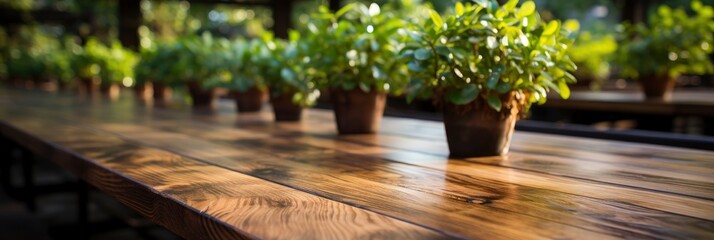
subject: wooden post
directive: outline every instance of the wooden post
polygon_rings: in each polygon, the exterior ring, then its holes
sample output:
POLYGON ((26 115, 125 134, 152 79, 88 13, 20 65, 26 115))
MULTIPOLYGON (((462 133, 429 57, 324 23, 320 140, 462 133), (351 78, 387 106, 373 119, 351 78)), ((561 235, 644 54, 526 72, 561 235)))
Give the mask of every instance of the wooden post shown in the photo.
POLYGON ((625 0, 624 3, 624 7, 622 13, 622 17, 621 17, 623 21, 627 21, 631 23, 636 23, 643 22, 646 17, 646 10, 650 3, 650 0, 625 0))
POLYGON ((124 47, 127 47, 134 50, 138 49, 140 45, 140 41, 138 33, 138 29, 141 24, 143 17, 141 13, 140 0, 118 0, 119 18, 119 39, 124 47))
POLYGON ((283 1, 274 0, 270 2, 273 16, 274 23, 273 27, 273 31, 276 37, 281 38, 287 38, 289 29, 292 27, 292 18, 291 16, 293 8, 293 0, 283 1))

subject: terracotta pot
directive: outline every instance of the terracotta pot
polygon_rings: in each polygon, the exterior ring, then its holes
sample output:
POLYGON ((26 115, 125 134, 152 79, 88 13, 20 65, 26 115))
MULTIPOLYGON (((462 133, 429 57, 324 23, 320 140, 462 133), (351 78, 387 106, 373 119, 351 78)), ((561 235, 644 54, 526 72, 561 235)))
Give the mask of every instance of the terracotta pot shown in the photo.
POLYGON ((231 95, 235 98, 237 110, 239 112, 256 112, 261 110, 263 104, 267 97, 267 92, 261 88, 255 87, 250 87, 247 91, 243 92, 235 91, 231 91, 231 95))
POLYGON ((187 84, 190 94, 192 98, 193 108, 215 108, 217 105, 216 89, 203 89, 200 82, 195 81, 189 81, 187 84))
POLYGON ((100 87, 100 91, 102 94, 102 95, 114 98, 118 97, 120 93, 120 88, 118 84, 113 83, 111 84, 101 84, 100 87))
POLYGON ((303 107, 298 105, 294 104, 292 100, 293 98, 294 92, 288 92, 286 93, 282 93, 276 96, 271 96, 271 102, 276 122, 277 121, 298 121, 302 118, 303 107))
POLYGON ((161 102, 167 102, 171 99, 172 93, 172 89, 163 83, 157 82, 152 82, 153 96, 154 101, 161 102))
POLYGON ((367 93, 359 89, 348 91, 340 89, 331 89, 331 97, 335 114, 338 132, 340 134, 358 134, 375 133, 379 128, 386 102, 387 97, 385 93, 380 93, 373 91, 367 93))
POLYGON ((648 76, 639 79, 643 89, 646 99, 659 100, 670 100, 672 95, 673 90, 675 86, 676 80, 665 75, 663 76, 648 76))
POLYGON ((80 90, 84 92, 85 93, 92 94, 97 92, 99 88, 99 84, 100 80, 97 78, 81 78, 80 81, 80 90))
POLYGON ((139 99, 147 99, 150 94, 150 89, 145 82, 142 84, 138 84, 133 87, 134 93, 135 93, 135 97, 139 99))
POLYGON ((448 102, 444 104, 443 112, 446 134, 451 157, 472 157, 495 156, 505 155, 508 151, 511 139, 520 109, 507 102, 514 103, 512 95, 502 98, 505 107, 499 112, 491 108, 482 100, 467 106, 458 106, 448 102))
POLYGON ((69 81, 64 81, 58 80, 56 81, 58 89, 61 91, 68 91, 72 90, 72 83, 69 81))

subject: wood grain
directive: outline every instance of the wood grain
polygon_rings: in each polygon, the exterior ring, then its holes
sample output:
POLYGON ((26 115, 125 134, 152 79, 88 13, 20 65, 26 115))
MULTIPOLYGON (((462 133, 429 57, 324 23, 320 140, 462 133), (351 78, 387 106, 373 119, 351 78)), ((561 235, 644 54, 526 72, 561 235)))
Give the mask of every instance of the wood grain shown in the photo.
MULTIPOLYGON (((230 106, 221 105, 218 113, 210 115, 195 114, 185 110, 152 108, 124 100, 112 103, 98 101, 87 103, 69 96, 37 97, 10 92, 11 99, 0 97, 2 119, 10 115, 15 121, 10 125, 48 134, 44 139, 76 134, 41 129, 41 125, 63 125, 65 129, 79 129, 102 137, 78 139, 58 144, 77 147, 96 144, 87 154, 96 153, 90 159, 121 155, 101 146, 107 139, 176 156, 192 163, 177 172, 152 172, 140 166, 126 166, 123 171, 132 172, 134 168, 143 169, 147 176, 159 176, 160 182, 150 177, 142 180, 159 186, 170 185, 158 192, 189 195, 200 193, 215 179, 214 168, 261 182, 286 186, 292 191, 350 206, 417 229, 404 231, 424 233, 413 237, 443 237, 429 234, 442 233, 449 237, 501 239, 524 238, 674 238, 706 239, 714 237, 714 205, 712 198, 714 152, 516 132, 511 155, 500 158, 448 159, 440 123, 386 117, 379 135, 335 136, 330 111, 310 110, 302 123, 273 123, 269 112, 236 115, 230 106), (199 174, 199 182, 211 182, 196 188, 181 185, 180 175, 188 169, 197 169, 208 174, 199 174), (177 184, 185 188, 176 193, 169 190, 177 184)), ((228 221, 227 214, 217 210, 206 214, 225 224, 241 231, 250 227, 238 224, 241 220, 228 221)), ((219 185, 220 192, 233 192, 231 184, 219 185)), ((391 230, 404 228, 381 224, 391 230)), ((271 194, 262 190, 255 190, 255 194, 271 194)), ((218 201, 205 199, 204 205, 218 201)), ((150 151, 145 156, 161 155, 150 151)), ((184 203, 190 198, 175 200, 184 203)), ((255 214, 270 215, 260 211, 255 214)))
POLYGON ((256 238, 279 239, 337 239, 354 238, 361 239, 446 238, 446 235, 418 226, 263 180, 190 159, 158 149, 141 146, 124 141, 112 135, 56 123, 51 130, 46 128, 43 122, 33 118, 13 117, 10 123, 3 114, 2 134, 22 143, 36 152, 50 158, 142 214, 189 239, 213 239, 256 238), (11 125, 18 128, 6 127, 11 125))

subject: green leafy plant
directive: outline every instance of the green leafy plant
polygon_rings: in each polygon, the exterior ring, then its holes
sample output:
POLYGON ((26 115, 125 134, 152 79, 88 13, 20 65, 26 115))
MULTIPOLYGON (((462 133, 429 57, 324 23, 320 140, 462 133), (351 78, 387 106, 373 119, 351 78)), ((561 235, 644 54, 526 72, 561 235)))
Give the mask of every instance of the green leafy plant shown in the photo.
POLYGON ((46 57, 47 61, 46 66, 47 75, 51 78, 63 83, 68 83, 75 79, 75 74, 72 68, 71 63, 72 58, 73 54, 72 50, 66 48, 62 48, 54 51, 49 52, 46 57))
POLYGON ((166 53, 166 57, 175 64, 169 64, 169 68, 166 69, 167 77, 171 79, 170 84, 177 84, 192 81, 199 82, 203 88, 212 88, 220 86, 225 83, 221 81, 215 81, 216 69, 222 64, 224 59, 218 56, 228 45, 228 40, 224 39, 214 39, 208 32, 200 36, 188 36, 180 39, 174 44, 170 48, 166 53))
POLYGON ((139 53, 140 59, 137 63, 134 68, 134 79, 136 85, 144 85, 145 83, 157 80, 158 64, 157 58, 158 56, 158 46, 153 48, 142 48, 139 53))
POLYGON ((413 41, 408 43, 401 53, 401 57, 407 60, 412 74, 407 97, 409 101, 419 96, 429 97, 436 93, 436 101, 444 100, 457 105, 466 105, 486 102, 493 110, 500 111, 504 105, 502 101, 503 97, 510 94, 517 94, 523 100, 516 107, 527 109, 532 103, 544 103, 548 90, 554 90, 566 99, 571 94, 567 84, 575 82, 575 77, 567 72, 576 70, 576 66, 566 53, 568 48, 572 44, 573 32, 579 28, 577 21, 569 20, 563 23, 557 20, 546 22, 541 20, 532 1, 526 1, 518 7, 518 0, 511 0, 501 6, 494 0, 474 0, 475 4, 456 3, 453 14, 443 18, 437 12, 432 12, 431 17, 423 26, 414 26, 409 35, 413 41))
POLYGON ((36 54, 33 54, 29 51, 25 49, 14 49, 9 51, 8 61, 6 64, 8 74, 10 78, 19 79, 29 80, 39 78, 39 75, 44 72, 44 64, 40 60, 36 54))
POLYGON ((311 60, 312 50, 310 44, 300 38, 300 34, 293 30, 290 34, 288 42, 274 41, 271 37, 265 38, 261 53, 256 55, 264 60, 259 61, 264 63, 263 71, 266 75, 266 80, 275 94, 294 92, 293 98, 293 102, 303 106, 309 106, 314 105, 320 94, 316 87, 314 77, 316 70, 309 64, 311 60))
POLYGON ((568 54, 578 67, 577 71, 575 73, 576 76, 582 78, 589 78, 594 80, 599 83, 605 80, 610 73, 610 62, 614 56, 618 46, 614 35, 608 34, 596 35, 589 31, 583 31, 579 33, 573 46, 568 49, 568 54))
POLYGON ((660 6, 654 14, 650 16, 647 24, 625 25, 622 29, 626 39, 619 49, 617 61, 622 70, 624 76, 637 79, 658 76, 666 76, 670 78, 675 78, 682 74, 702 74, 714 72, 714 67, 709 56, 712 52, 714 47, 714 9, 710 6, 705 6, 699 1, 694 1, 690 4, 695 15, 689 16, 684 8, 672 9, 665 5, 660 6))
POLYGON ((125 80, 129 83, 133 82, 133 74, 134 66, 138 60, 137 54, 132 51, 121 46, 120 42, 114 42, 109 47, 94 39, 89 39, 81 50, 77 50, 77 54, 73 56, 72 63, 72 67, 79 78, 88 79, 98 77, 101 79, 101 84, 122 84, 125 80))
POLYGON ((320 93, 315 88, 315 84, 311 79, 310 75, 306 74, 304 61, 309 49, 304 42, 300 40, 299 33, 293 31, 290 34, 290 40, 286 41, 274 38, 273 34, 265 34, 258 39, 254 39, 250 45, 249 58, 247 72, 254 78, 270 87, 273 95, 277 96, 281 94, 293 94, 293 102, 301 106, 308 106, 313 105, 320 93))
POLYGON ((103 70, 101 72, 102 84, 125 84, 130 85, 133 83, 134 71, 134 65, 139 61, 137 54, 130 50, 125 48, 118 42, 114 42, 107 50, 105 58, 104 57, 102 65, 103 70))
POLYGON ((160 83, 168 85, 176 85, 180 83, 183 83, 185 75, 184 73, 187 60, 177 61, 177 59, 180 59, 182 49, 182 45, 177 42, 165 42, 162 41, 153 43, 151 48, 144 48, 141 52, 141 59, 135 68, 135 76, 137 84, 144 83, 150 81, 156 83, 160 83))
POLYGON ((261 73, 251 61, 259 42, 255 41, 249 41, 242 38, 238 38, 230 42, 224 40, 217 46, 213 50, 214 59, 210 61, 205 65, 212 73, 208 80, 207 85, 218 87, 223 87, 240 92, 245 92, 253 87, 264 88, 264 82, 261 73))
POLYGON ((366 92, 372 91, 400 93, 407 81, 407 71, 401 59, 397 57, 403 45, 405 34, 401 30, 405 24, 400 19, 390 17, 389 13, 382 13, 378 5, 374 4, 369 6, 359 3, 353 3, 346 6, 335 13, 331 13, 326 7, 322 6, 318 13, 312 15, 312 20, 307 25, 307 29, 302 36, 312 49, 312 54, 305 59, 315 71, 309 71, 320 87, 337 88, 348 90, 359 88, 366 92))
POLYGON ((109 54, 109 49, 96 39, 89 39, 82 48, 73 58, 72 64, 74 71, 79 78, 87 79, 97 77, 101 77, 100 73, 101 73, 105 64, 106 59, 109 54))

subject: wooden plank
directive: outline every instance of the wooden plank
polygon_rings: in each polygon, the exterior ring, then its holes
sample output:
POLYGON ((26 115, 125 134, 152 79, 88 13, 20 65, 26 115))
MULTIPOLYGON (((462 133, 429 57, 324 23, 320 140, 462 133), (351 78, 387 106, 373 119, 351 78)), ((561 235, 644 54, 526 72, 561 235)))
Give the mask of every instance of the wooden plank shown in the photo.
MULTIPOLYGON (((207 142, 196 139, 197 135, 186 135, 163 132, 158 132, 152 128, 137 128, 133 125, 111 125, 104 128, 131 138, 155 144, 166 142, 155 139, 171 139, 199 147, 200 151, 193 151, 164 145, 160 146, 191 156, 197 156, 213 163, 309 191, 316 191, 320 194, 342 201, 351 201, 366 208, 379 204, 387 206, 374 210, 387 214, 396 214, 410 209, 400 209, 399 204, 408 204, 412 211, 424 211, 416 208, 431 196, 405 191, 408 189, 440 196, 444 199, 454 200, 458 202, 434 203, 428 201, 424 208, 434 207, 438 209, 458 206, 461 202, 484 205, 507 212, 514 211, 507 214, 501 214, 466 206, 461 214, 487 215, 500 219, 514 219, 510 216, 525 212, 532 217, 539 216, 555 222, 561 219, 569 219, 570 224, 583 228, 609 232, 620 237, 632 234, 626 231, 639 232, 584 217, 577 218, 559 211, 562 206, 535 208, 530 201, 552 202, 554 200, 571 203, 576 202, 579 207, 568 207, 570 211, 587 216, 594 214, 613 215, 618 213, 625 215, 637 215, 642 213, 622 213, 624 209, 646 209, 633 204, 611 199, 596 200, 583 196, 575 196, 550 190, 533 188, 492 181, 471 173, 472 167, 467 163, 450 165, 447 173, 425 168, 393 163, 379 158, 361 156, 354 154, 342 154, 328 150, 295 145, 293 139, 278 141, 273 139, 253 140, 242 140, 226 147, 212 146, 207 142), (256 150, 262 150, 266 155, 251 163, 230 151, 243 147, 250 147, 252 156, 260 155, 256 150), (371 200, 371 196, 387 196, 412 194, 402 201, 391 203, 382 199, 371 200), (346 182, 362 187, 382 190, 374 192, 364 190, 358 191, 354 190, 343 193, 346 182), (512 189, 520 194, 517 200, 505 192, 501 189, 512 189), (286 163, 284 158, 291 156, 298 164, 286 163), (382 192, 394 185, 401 187, 388 192, 382 192), (219 152, 231 157, 218 156, 219 152), (278 172, 264 169, 281 169, 278 172), (340 169, 339 173, 333 173, 335 169, 340 169), (356 200, 357 195, 364 199, 356 200), (335 183, 334 177, 341 181, 335 183), (274 153, 272 157, 266 153, 274 153), (377 184, 386 182, 388 185, 377 184), (236 164, 236 158, 241 162, 236 164), (350 163, 346 167, 344 162, 350 163)), ((690 212, 695 214, 702 209, 695 208, 713 209, 711 204, 698 205, 704 201, 691 200, 659 194, 631 191, 625 189, 585 186, 583 190, 609 191, 610 196, 631 194, 629 198, 657 195, 657 199, 669 205, 675 202, 696 204, 690 212)), ((661 224, 671 230, 681 221, 701 222, 693 218, 683 218, 670 222, 661 218, 657 224, 661 224)), ((439 222, 446 222, 449 226, 438 226, 447 229, 456 224, 450 221, 469 221, 453 217, 443 219, 439 217, 439 222)), ((438 217, 438 213, 425 211, 414 215, 430 219, 438 217)), ((411 221, 434 224, 427 220, 409 219, 415 216, 396 216, 411 221)), ((649 215, 670 215, 660 211, 641 210, 649 215)), ((625 224, 627 220, 614 218, 608 220, 625 224)), ((644 231, 637 234, 654 236, 662 233, 648 233, 644 231)), ((513 225, 507 222, 502 224, 513 225)))
POLYGON ((381 159, 304 146, 294 146, 293 141, 272 139, 244 140, 231 145, 218 145, 193 136, 156 130, 132 125, 114 124, 101 127, 108 131, 118 133, 125 138, 201 159, 207 162, 323 196, 418 224, 471 238, 500 235, 506 238, 524 238, 534 235, 538 236, 575 237, 579 234, 606 239, 608 234, 627 236, 636 234, 604 226, 599 229, 583 224, 574 224, 518 213, 512 205, 504 207, 489 202, 505 198, 507 187, 496 185, 488 187, 472 179, 456 180, 440 171, 393 163, 381 159), (534 224, 545 226, 541 229, 532 229, 526 232, 513 230, 525 228, 534 224), (170 144, 166 139, 183 144, 170 144), (198 147, 185 149, 186 144, 198 147), (486 220, 474 216, 489 216, 486 220), (434 185, 448 189, 437 189, 434 185))
POLYGON ((5 111, 1 128, 2 134, 20 142, 37 154, 50 158, 143 215, 188 239, 221 239, 254 238, 282 239, 305 238, 317 239, 378 238, 394 239, 407 238, 445 238, 441 233, 381 215, 222 168, 189 159, 161 150, 141 146, 124 141, 110 134, 104 134, 84 128, 67 126, 54 121, 52 129, 46 127, 47 122, 34 117, 9 116, 5 111))
MULTIPOLYGON (((543 152, 526 153, 514 149, 514 153, 545 162, 528 166, 531 170, 507 165, 514 159, 513 154, 507 158, 447 159, 443 153, 445 145, 439 146, 439 124, 398 119, 386 119, 382 134, 374 136, 336 137, 329 112, 311 111, 305 122, 296 124, 273 124, 268 113, 235 115, 232 111, 210 116, 193 115, 184 111, 154 109, 150 111, 126 102, 87 105, 65 100, 50 101, 22 96, 8 111, 33 119, 39 116, 61 122, 68 121, 90 129, 98 128, 107 133, 139 145, 149 145, 199 159, 204 162, 220 166, 376 212, 461 236, 479 238, 589 237, 594 238, 712 238, 714 208, 710 199, 678 193, 679 186, 663 190, 642 188, 600 181, 590 171, 612 172, 615 166, 623 166, 639 171, 650 171, 687 166, 683 171, 674 171, 675 179, 697 180, 704 184, 689 189, 705 189, 711 185, 711 152, 691 151, 676 148, 654 151, 654 157, 672 149, 674 155, 685 153, 678 159, 652 159, 649 168, 641 157, 652 153, 635 153, 657 148, 639 144, 622 146, 618 142, 602 141, 587 141, 577 138, 561 138, 533 133, 532 138, 513 145, 544 144, 555 140, 556 144, 533 147, 543 152), (568 155, 560 156, 546 154, 560 148, 557 144, 572 144, 576 150, 561 150, 568 155), (580 168, 587 178, 564 176, 559 172, 580 168), (417 142, 394 146, 387 142, 411 139, 417 142), (542 171, 557 163, 554 172, 542 171), (392 132, 407 129, 407 134, 392 132), (624 149, 607 150, 619 146, 624 149), (425 148, 427 152, 416 152, 425 148)), ((658 177, 644 181, 665 186, 658 177)), ((661 171, 662 176, 669 176, 669 172, 661 171)))

